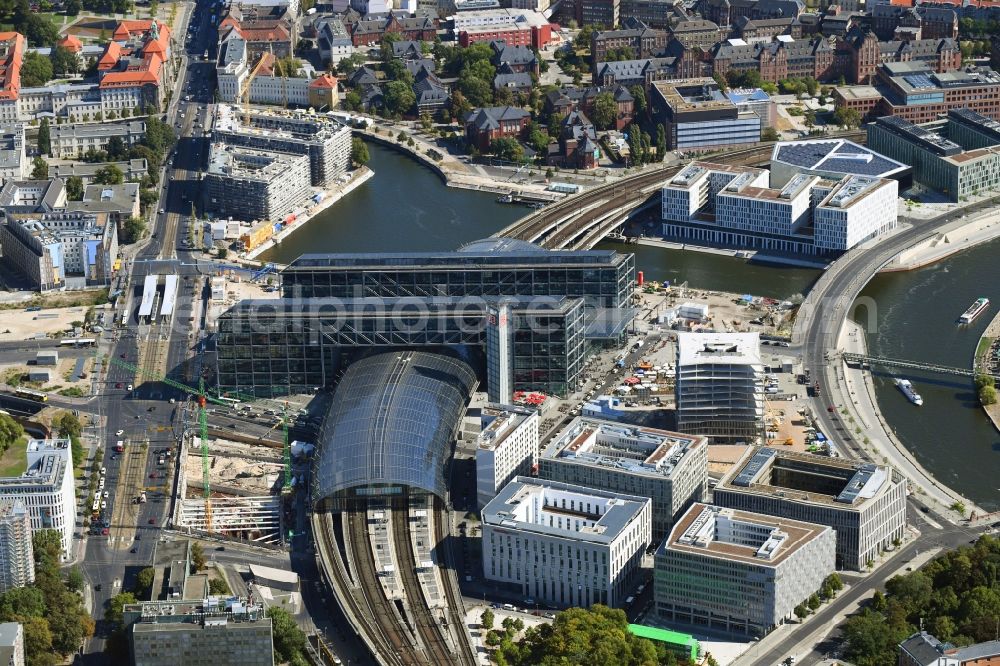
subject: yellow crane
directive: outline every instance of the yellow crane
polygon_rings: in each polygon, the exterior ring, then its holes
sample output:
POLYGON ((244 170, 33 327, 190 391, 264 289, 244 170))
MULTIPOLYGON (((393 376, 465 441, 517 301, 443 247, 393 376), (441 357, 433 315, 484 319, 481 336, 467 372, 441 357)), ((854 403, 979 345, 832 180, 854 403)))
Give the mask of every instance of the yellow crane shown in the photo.
POLYGON ((250 109, 250 91, 253 81, 263 66, 266 59, 263 53, 256 64, 251 71, 244 83, 240 92, 239 101, 242 103, 244 112, 244 122, 249 125, 250 109))

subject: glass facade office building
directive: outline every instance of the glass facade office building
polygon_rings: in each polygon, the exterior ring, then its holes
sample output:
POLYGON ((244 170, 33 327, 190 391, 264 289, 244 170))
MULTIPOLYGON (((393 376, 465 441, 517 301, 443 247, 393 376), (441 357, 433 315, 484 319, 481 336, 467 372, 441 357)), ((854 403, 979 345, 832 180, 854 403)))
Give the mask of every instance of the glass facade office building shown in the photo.
POLYGON ((377 298, 355 299, 320 298, 241 301, 219 317, 217 340, 217 379, 220 390, 259 395, 306 393, 332 382, 339 365, 338 352, 342 349, 478 346, 486 348, 491 400, 510 400, 496 392, 503 387, 564 395, 576 388, 584 359, 586 327, 583 298, 515 298, 497 299, 444 297, 440 298, 377 298))
POLYGON ((506 239, 489 239, 475 242, 453 252, 330 254, 307 254, 292 262, 281 274, 283 296, 287 298, 332 298, 478 296, 567 296, 584 298, 588 308, 626 308, 630 302, 635 279, 634 255, 602 250, 582 251, 549 251, 525 242, 506 239))

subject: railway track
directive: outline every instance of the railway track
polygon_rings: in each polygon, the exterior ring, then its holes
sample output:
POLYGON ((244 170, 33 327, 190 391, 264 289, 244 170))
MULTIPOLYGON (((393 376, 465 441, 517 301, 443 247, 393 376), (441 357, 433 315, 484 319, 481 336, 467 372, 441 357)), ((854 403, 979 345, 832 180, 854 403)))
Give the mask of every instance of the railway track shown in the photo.
POLYGON ((401 578, 405 597, 409 603, 407 607, 411 624, 420 636, 424 645, 425 651, 420 660, 412 663, 417 664, 448 664, 453 662, 443 629, 437 621, 424 596, 416 572, 417 565, 410 537, 409 512, 401 510, 392 510, 393 541, 395 548, 396 562, 401 578))
POLYGON ((457 592, 457 579, 453 580, 454 572, 457 570, 450 550, 447 546, 446 533, 444 527, 447 523, 448 513, 440 499, 434 497, 434 515, 433 520, 435 545, 444 554, 439 560, 442 587, 446 597, 447 611, 449 618, 449 627, 452 631, 458 647, 463 665, 478 666, 478 655, 474 653, 466 635, 465 624, 465 609, 460 596, 457 592))
MULTIPOLYGON (((340 519, 340 514, 316 511, 313 517, 313 525, 317 550, 321 560, 321 570, 325 572, 330 586, 348 618, 353 617, 357 623, 357 630, 374 644, 380 663, 396 666, 405 666, 397 649, 403 646, 397 635, 389 633, 390 627, 377 624, 374 610, 363 590, 379 587, 372 568, 375 561, 361 562, 355 558, 357 573, 362 582, 357 590, 347 575, 345 563, 341 557, 331 520, 340 519), (337 594, 338 589, 344 593, 337 594)), ((345 535, 345 548, 351 547, 350 539, 345 535)))
MULTIPOLYGON (((648 172, 589 190, 546 207, 519 220, 497 233, 496 237, 509 237, 530 240, 535 237, 542 246, 554 248, 580 249, 566 243, 580 236, 588 236, 588 223, 616 209, 645 200, 650 196, 642 192, 644 188, 674 175, 683 167, 677 166, 664 166, 648 172), (569 218, 553 231, 543 233, 539 231, 563 218, 569 218), (595 202, 602 202, 598 207, 590 208, 595 202), (576 216, 573 211, 588 210, 576 216)), ((731 151, 721 155, 708 158, 704 161, 735 165, 752 165, 767 159, 772 152, 773 143, 740 150, 731 151)), ((862 132, 847 132, 823 138, 863 141, 865 136, 862 132)))

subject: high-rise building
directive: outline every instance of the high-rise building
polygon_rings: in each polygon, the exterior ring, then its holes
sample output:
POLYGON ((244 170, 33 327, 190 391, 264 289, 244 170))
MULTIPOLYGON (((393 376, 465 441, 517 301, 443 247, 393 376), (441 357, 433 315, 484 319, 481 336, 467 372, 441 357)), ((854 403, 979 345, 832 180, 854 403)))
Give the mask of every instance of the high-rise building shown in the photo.
POLYGON ((477 439, 476 454, 476 477, 478 505, 481 510, 508 483, 515 477, 531 475, 538 451, 540 418, 537 410, 521 406, 491 404, 481 410, 481 433, 477 439))
POLYGON ((24 641, 24 636, 23 625, 17 622, 10 622, 6 623, 0 623, 0 666, 25 666, 24 641))
POLYGON ((704 499, 707 480, 707 438, 617 423, 589 417, 577 417, 545 447, 540 457, 538 474, 540 478, 615 492, 621 492, 652 498, 652 541, 662 540, 678 515, 690 504, 704 499))
POLYGON ((904 534, 906 523, 906 478, 893 468, 870 463, 792 452, 766 447, 755 447, 748 450, 716 487, 713 494, 713 502, 720 506, 796 520, 804 520, 830 526, 836 531, 837 568, 862 570, 875 560, 879 553, 893 546, 904 534))
POLYGON ((527 477, 516 477, 482 510, 482 550, 485 579, 520 587, 520 593, 531 600, 562 606, 589 606, 596 603, 619 607, 636 583, 641 560, 651 536, 651 501, 647 498, 610 492, 527 477))
POLYGON ((266 616, 262 606, 237 597, 223 598, 210 596, 204 600, 192 601, 153 601, 124 605, 123 622, 130 639, 132 657, 134 666, 216 666, 230 663, 248 666, 273 666, 274 660, 271 619, 266 616))
POLYGON ((794 608, 820 589, 825 578, 834 571, 835 532, 828 526, 695 503, 679 520, 655 554, 654 600, 657 613, 666 621, 697 625, 733 633, 763 635, 792 617, 794 608))
POLYGON ((24 502, 20 499, 0 500, 0 595, 12 589, 26 586, 34 581, 35 575, 31 524, 24 502))
POLYGON ((0 501, 20 500, 28 508, 31 530, 55 529, 61 534, 62 557, 64 561, 72 551, 74 528, 77 510, 74 486, 70 439, 30 439, 27 444, 27 469, 21 476, 0 478, 0 501))
POLYGON ((310 164, 307 155, 255 150, 217 143, 212 145, 203 183, 207 207, 220 215, 246 220, 267 220, 279 222, 298 208, 307 204, 312 191, 310 185, 310 164))
POLYGON ((763 434, 764 405, 763 390, 764 370, 760 354, 759 333, 690 333, 682 332, 678 334, 675 388, 675 395, 678 431, 707 436, 716 442, 755 441, 763 434))

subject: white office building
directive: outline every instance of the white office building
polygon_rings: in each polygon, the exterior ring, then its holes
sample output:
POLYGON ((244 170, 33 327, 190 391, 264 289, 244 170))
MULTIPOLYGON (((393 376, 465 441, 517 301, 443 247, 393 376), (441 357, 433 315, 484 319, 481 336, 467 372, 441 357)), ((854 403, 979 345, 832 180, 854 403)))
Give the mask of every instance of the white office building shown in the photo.
POLYGON ((708 442, 706 438, 586 417, 577 417, 546 446, 539 459, 539 478, 646 497, 652 499, 652 538, 655 543, 662 540, 678 515, 693 502, 702 501, 706 494, 708 442))
POLYGON ((5 666, 25 666, 24 639, 23 625, 17 622, 8 622, 0 624, 0 665, 5 666))
POLYGON ((748 450, 714 489, 713 502, 720 506, 795 520, 804 520, 830 526, 836 531, 836 563, 838 568, 863 570, 882 553, 905 535, 907 482, 904 476, 891 467, 839 458, 792 452, 768 447, 755 447, 748 450))
POLYGON ((27 509, 21 499, 0 501, 0 595, 14 588, 24 587, 34 582, 35 572, 33 554, 32 533, 27 509))
POLYGON ((657 614, 666 622, 676 622, 739 634, 761 636, 793 617, 794 608, 820 589, 825 578, 834 571, 836 534, 829 526, 695 503, 680 519, 655 553, 654 600, 657 614))
POLYGON ((708 436, 714 442, 755 442, 763 433, 764 407, 764 367, 761 359, 759 333, 700 333, 678 332, 675 395, 678 431, 708 436))
POLYGON ((145 122, 140 120, 114 123, 69 124, 53 125, 50 130, 51 153, 54 158, 73 159, 88 152, 91 148, 97 151, 106 150, 111 137, 118 136, 129 147, 141 140, 145 137, 145 122))
POLYGON ((803 173, 792 176, 779 188, 769 188, 769 172, 763 169, 695 162, 685 167, 662 187, 661 208, 664 236, 726 246, 811 255, 839 254, 866 240, 888 233, 896 227, 898 182, 892 179, 862 175, 848 175, 836 180, 825 180, 818 175, 803 173))
POLYGON ((62 559, 66 559, 73 546, 73 533, 77 511, 75 498, 70 439, 30 439, 27 445, 27 469, 21 476, 0 478, 0 501, 21 501, 28 508, 31 530, 54 529, 61 533, 62 540, 62 559))
POLYGON ((636 582, 641 559, 651 539, 651 499, 525 477, 515 477, 482 511, 482 550, 485 579, 518 587, 525 598, 552 605, 588 607, 597 603, 620 607, 636 582))
POLYGON ((516 476, 529 476, 535 463, 539 445, 539 413, 533 409, 512 405, 491 404, 481 410, 481 432, 477 439, 476 456, 476 476, 478 505, 481 510, 498 492, 516 476))

